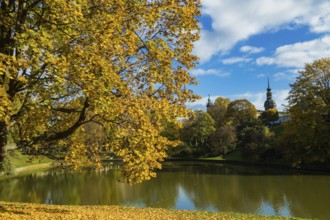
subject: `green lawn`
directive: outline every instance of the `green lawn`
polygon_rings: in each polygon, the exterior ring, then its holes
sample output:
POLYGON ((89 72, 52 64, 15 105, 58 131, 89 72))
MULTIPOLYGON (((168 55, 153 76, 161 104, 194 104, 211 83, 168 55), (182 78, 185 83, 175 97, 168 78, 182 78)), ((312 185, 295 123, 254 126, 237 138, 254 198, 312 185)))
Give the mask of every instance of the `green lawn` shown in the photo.
POLYGON ((50 163, 54 161, 44 156, 31 156, 22 154, 19 150, 8 150, 7 153, 8 158, 11 162, 14 168, 18 168, 33 165, 46 163, 50 163))
POLYGON ((7 160, 4 170, 1 172, 0 170, 0 179, 3 179, 10 178, 15 175, 21 175, 43 170, 48 169, 52 166, 53 160, 48 158, 44 156, 31 156, 22 154, 19 150, 15 149, 10 149, 12 150, 8 150, 6 156, 8 160, 7 160))

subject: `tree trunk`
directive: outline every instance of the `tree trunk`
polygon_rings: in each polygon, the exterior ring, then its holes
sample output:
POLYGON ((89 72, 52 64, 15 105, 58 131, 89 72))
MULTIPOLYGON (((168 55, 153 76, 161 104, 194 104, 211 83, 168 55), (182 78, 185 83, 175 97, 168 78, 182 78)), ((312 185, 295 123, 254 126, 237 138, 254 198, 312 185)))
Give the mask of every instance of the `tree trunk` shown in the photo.
POLYGON ((7 143, 8 137, 8 133, 7 126, 4 122, 0 121, 0 163, 4 160, 5 154, 5 148, 7 143))

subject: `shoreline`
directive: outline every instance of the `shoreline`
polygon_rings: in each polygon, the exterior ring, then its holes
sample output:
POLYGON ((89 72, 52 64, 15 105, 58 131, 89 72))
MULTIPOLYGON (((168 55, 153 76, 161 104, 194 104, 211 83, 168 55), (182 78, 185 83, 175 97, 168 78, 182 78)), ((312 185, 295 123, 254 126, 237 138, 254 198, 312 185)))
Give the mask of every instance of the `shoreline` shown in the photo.
POLYGON ((232 165, 247 166, 252 167, 250 166, 261 167, 290 170, 294 171, 311 172, 329 174, 330 176, 330 167, 326 167, 319 165, 302 165, 299 167, 294 167, 289 164, 277 163, 273 163, 255 162, 251 161, 233 160, 221 160, 205 158, 168 158, 163 161, 168 162, 181 162, 179 161, 186 162, 204 162, 222 164, 232 165))
POLYGON ((40 171, 46 170, 52 168, 53 163, 51 162, 47 162, 49 163, 43 163, 30 165, 26 166, 18 167, 14 169, 14 173, 11 175, 6 175, 2 173, 0 173, 0 180, 11 178, 18 176, 27 174, 40 171))
POLYGON ((42 169, 46 169, 51 168, 53 163, 49 162, 47 163, 34 164, 32 165, 26 166, 15 168, 15 175, 24 173, 29 172, 31 172, 36 171, 42 169))
POLYGON ((0 201, 0 219, 8 220, 13 219, 70 219, 96 219, 100 220, 111 219, 148 219, 152 220, 165 219, 185 219, 190 220, 194 219, 198 220, 219 219, 227 220, 236 219, 253 219, 260 220, 264 219, 266 220, 270 219, 275 220, 279 219, 283 220, 290 219, 303 219, 301 218, 274 216, 269 216, 230 212, 217 212, 182 210, 173 210, 161 208, 140 208, 128 206, 119 206, 109 205, 95 206, 87 205, 89 206, 81 205, 52 205, 28 203, 6 202, 0 201))
MULTIPOLYGON (((275 169, 291 171, 297 172, 298 171, 305 172, 309 172, 313 173, 318 174, 330 175, 330 168, 326 167, 314 166, 309 166, 293 167, 288 164, 269 163, 255 162, 236 160, 221 160, 205 158, 166 158, 163 162, 204 162, 218 164, 233 165, 253 167, 273 168, 275 169)), ((17 176, 35 172, 49 169, 53 167, 54 162, 48 162, 46 163, 42 163, 19 167, 15 168, 13 175, 5 175, 2 173, 0 173, 0 179, 9 178, 17 176)), ((111 162, 123 162, 119 159, 114 159, 108 160, 109 159, 101 161, 106 163, 111 162)))

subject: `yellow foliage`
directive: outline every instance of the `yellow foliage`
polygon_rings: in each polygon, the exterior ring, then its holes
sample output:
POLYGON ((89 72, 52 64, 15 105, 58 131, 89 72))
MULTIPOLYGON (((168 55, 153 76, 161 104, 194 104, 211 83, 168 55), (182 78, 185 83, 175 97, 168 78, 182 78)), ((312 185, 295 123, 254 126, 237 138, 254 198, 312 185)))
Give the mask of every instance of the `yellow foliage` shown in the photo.
POLYGON ((10 115, 12 108, 11 101, 10 101, 6 92, 4 88, 2 87, 0 87, 0 121, 4 121, 6 123, 4 124, 9 124, 10 120, 10 115))
POLYGON ((27 219, 25 220, 44 219, 94 219, 101 220, 105 219, 107 220, 114 219, 118 220, 123 219, 123 220, 134 219, 154 219, 152 220, 161 219, 180 219, 191 220, 193 219, 200 220, 204 219, 209 220, 216 219, 220 220, 241 219, 247 219, 251 220, 256 219, 289 219, 285 217, 269 216, 261 216, 250 214, 245 214, 225 212, 190 211, 184 210, 171 210, 156 208, 141 208, 117 206, 80 206, 48 205, 21 203, 15 203, 1 202, 0 205, 4 206, 0 210, 0 219, 6 220, 27 219))
POLYGON ((192 53, 193 44, 199 37, 199 26, 196 18, 200 15, 200 0, 133 1, 119 0, 87 1, 45 0, 36 5, 34 1, 13 1, 14 5, 0 8, 0 19, 2 42, 12 42, 0 47, 0 93, 1 97, 0 120, 12 123, 10 129, 14 134, 16 141, 24 147, 37 146, 38 148, 59 146, 67 148, 66 161, 78 167, 88 161, 97 161, 96 156, 100 146, 106 146, 109 151, 124 159, 124 176, 130 181, 140 181, 155 176, 154 169, 160 168, 160 162, 166 155, 166 147, 173 144, 160 135, 166 123, 175 123, 176 117, 186 117, 189 113, 185 106, 186 102, 199 98, 186 86, 196 84, 194 77, 189 75, 188 70, 194 67, 197 59, 192 53), (78 136, 87 134, 78 128, 89 123, 99 124, 105 137, 100 140, 96 138, 93 144, 78 136), (14 112, 9 115, 11 103, 14 99, 17 105, 14 112))

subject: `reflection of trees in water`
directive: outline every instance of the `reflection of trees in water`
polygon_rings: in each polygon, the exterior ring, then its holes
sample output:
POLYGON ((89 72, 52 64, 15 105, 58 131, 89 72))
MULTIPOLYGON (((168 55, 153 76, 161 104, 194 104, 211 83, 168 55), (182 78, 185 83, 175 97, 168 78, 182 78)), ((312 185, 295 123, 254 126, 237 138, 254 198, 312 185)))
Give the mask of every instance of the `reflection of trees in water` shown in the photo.
POLYGON ((254 212, 260 206, 260 202, 257 198, 255 192, 258 186, 249 180, 249 176, 238 176, 233 173, 229 177, 226 173, 231 172, 225 167, 213 167, 213 172, 217 172, 220 175, 216 175, 208 173, 204 173, 197 170, 195 174, 189 176, 189 180, 183 181, 183 187, 196 206, 196 207, 201 209, 206 207, 211 204, 220 211, 229 211, 254 212))
POLYGON ((284 174, 263 175, 252 170, 243 172, 235 169, 231 170, 227 167, 217 166, 212 165, 212 169, 196 169, 194 175, 185 174, 185 180, 180 180, 182 186, 197 208, 203 209, 211 204, 221 211, 234 211, 251 213, 260 209, 262 204, 267 203, 272 207, 275 214, 280 215, 284 208, 288 208, 291 214, 295 216, 310 217, 324 219, 329 219, 330 215, 330 211, 327 207, 330 202, 330 191, 328 190, 330 183, 330 176, 314 176, 312 175, 300 176, 284 174), (212 174, 208 171, 204 170, 212 170, 212 174))
POLYGON ((79 173, 71 173, 67 172, 59 173, 62 171, 51 171, 41 177, 37 175, 28 175, 17 178, 0 181, 0 198, 9 201, 30 202, 39 203, 62 204, 111 204, 108 202, 121 200, 121 195, 112 190, 117 182, 112 180, 116 178, 116 172, 113 172, 108 176, 93 172, 86 171, 79 173))
POLYGON ((330 212, 329 208, 330 200, 330 193, 329 189, 330 185, 330 176, 315 176, 309 175, 307 176, 291 176, 289 182, 293 182, 295 184, 288 184, 281 181, 281 186, 284 185, 286 190, 286 195, 290 203, 290 208, 293 215, 298 216, 303 216, 309 218, 330 219, 330 212))
POLYGON ((150 207, 175 208, 179 193, 179 188, 183 189, 186 194, 198 209, 204 209, 211 206, 221 211, 255 212, 260 209, 262 204, 269 204, 274 210, 274 214, 280 214, 282 209, 288 205, 292 216, 309 217, 324 219, 329 218, 330 214, 328 207, 330 200, 330 193, 329 189, 330 181, 330 176, 314 176, 310 175, 300 176, 286 175, 282 174, 262 175, 253 168, 237 169, 237 167, 212 164, 206 165, 201 163, 191 167, 191 163, 183 164, 177 164, 166 166, 158 174, 157 178, 147 182, 131 186, 117 181, 119 177, 119 171, 115 170, 98 173, 90 171, 86 171, 79 173, 71 173, 56 171, 19 177, 0 181, 0 200, 26 202, 64 204, 113 204, 144 205, 150 207))
POLYGON ((137 200, 135 199, 140 198, 139 200, 148 207, 174 208, 178 195, 178 190, 177 190, 179 183, 179 179, 168 173, 162 173, 157 176, 157 179, 153 179, 149 181, 142 184, 133 185, 131 189, 128 191, 126 199, 132 201, 137 200))
POLYGON ((99 173, 90 171, 85 171, 78 173, 73 173, 57 171, 51 171, 41 177, 37 175, 28 175, 17 178, 0 181, 0 198, 7 201, 30 202, 38 203, 61 204, 111 204, 115 205, 126 204, 144 204, 151 207, 155 207, 174 208, 177 196, 176 184, 171 181, 175 180, 169 174, 161 175, 156 179, 142 184, 138 184, 131 186, 117 181, 119 178, 119 170, 113 170, 99 173))

